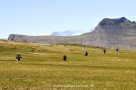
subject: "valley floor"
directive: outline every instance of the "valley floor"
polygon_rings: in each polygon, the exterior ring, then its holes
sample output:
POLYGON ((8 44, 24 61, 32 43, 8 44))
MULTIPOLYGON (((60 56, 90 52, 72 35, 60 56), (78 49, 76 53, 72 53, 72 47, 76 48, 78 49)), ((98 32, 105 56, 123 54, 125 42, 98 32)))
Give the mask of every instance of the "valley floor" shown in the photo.
POLYGON ((121 51, 117 52, 114 50, 110 50, 108 49, 106 54, 104 56, 103 51, 101 48, 88 47, 75 45, 56 45, 36 44, 32 43, 10 42, 0 42, 0 90, 88 90, 93 89, 91 90, 96 90, 101 89, 99 90, 120 89, 118 90, 124 89, 133 90, 131 89, 136 89, 136 52, 125 51, 121 51), (21 62, 18 63, 15 58, 17 53, 21 53, 22 57, 21 62), (66 54, 68 58, 67 61, 63 61, 61 57, 66 54), (85 51, 88 51, 89 54, 86 58, 84 55, 85 51))

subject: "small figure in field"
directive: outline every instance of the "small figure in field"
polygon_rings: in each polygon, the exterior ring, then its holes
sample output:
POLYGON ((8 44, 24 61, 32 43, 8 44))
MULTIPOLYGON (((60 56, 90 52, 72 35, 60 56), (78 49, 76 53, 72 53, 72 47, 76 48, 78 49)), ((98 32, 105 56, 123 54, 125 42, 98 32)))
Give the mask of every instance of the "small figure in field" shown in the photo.
POLYGON ((106 54, 106 49, 103 49, 104 54, 106 54))
POLYGON ((16 58, 18 62, 21 60, 21 54, 19 54, 21 53, 17 54, 16 58))
POLYGON ((117 53, 119 50, 120 49, 116 49, 117 53))
POLYGON ((88 56, 88 52, 86 51, 84 55, 84 56, 88 56))
POLYGON ((67 60, 67 56, 65 54, 63 57, 64 62, 65 61, 67 60))

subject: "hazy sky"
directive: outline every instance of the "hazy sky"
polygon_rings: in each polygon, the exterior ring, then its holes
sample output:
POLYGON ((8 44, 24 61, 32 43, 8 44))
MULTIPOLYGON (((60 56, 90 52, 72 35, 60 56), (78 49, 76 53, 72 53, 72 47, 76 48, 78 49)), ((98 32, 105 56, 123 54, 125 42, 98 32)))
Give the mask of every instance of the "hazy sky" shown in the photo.
POLYGON ((104 18, 112 18, 125 17, 131 20, 135 20, 136 22, 136 0, 0 0, 0 38, 7 38, 9 34, 13 33, 18 34, 37 35, 49 35, 53 32, 60 31, 68 31, 66 30, 77 31, 88 32, 98 24, 98 22, 104 18))

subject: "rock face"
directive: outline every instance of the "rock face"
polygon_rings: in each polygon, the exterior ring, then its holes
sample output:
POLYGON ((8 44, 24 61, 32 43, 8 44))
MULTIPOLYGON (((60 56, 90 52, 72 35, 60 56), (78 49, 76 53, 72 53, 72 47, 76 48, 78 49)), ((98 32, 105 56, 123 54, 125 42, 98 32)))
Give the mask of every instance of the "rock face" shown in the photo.
POLYGON ((8 40, 13 41, 17 41, 32 42, 45 43, 49 44, 64 43, 64 44, 67 43, 79 44, 86 45, 90 45, 100 47, 112 48, 127 49, 136 49, 136 23, 126 19, 125 17, 120 17, 122 18, 112 19, 106 18, 101 21, 95 29, 93 32, 92 30, 92 32, 77 36, 66 36, 68 37, 62 36, 29 36, 21 35, 11 34, 8 39, 8 40))

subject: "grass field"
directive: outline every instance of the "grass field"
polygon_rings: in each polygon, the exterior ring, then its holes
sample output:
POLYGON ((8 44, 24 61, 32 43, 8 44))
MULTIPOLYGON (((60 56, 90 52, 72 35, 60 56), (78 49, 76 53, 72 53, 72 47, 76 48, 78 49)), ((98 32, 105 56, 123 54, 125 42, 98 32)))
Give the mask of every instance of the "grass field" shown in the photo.
POLYGON ((109 90, 113 89, 124 90, 132 90, 136 89, 136 52, 125 51, 121 51, 117 52, 114 50, 107 50, 107 53, 104 55, 101 48, 97 48, 74 45, 52 45, 28 43, 12 42, 0 42, 0 90, 109 90), (17 63, 15 57, 17 53, 21 53, 22 57, 21 62, 17 63), (65 53, 68 57, 68 61, 63 61, 62 58, 65 53), (89 55, 88 58, 84 56, 85 51, 88 51, 89 55))

